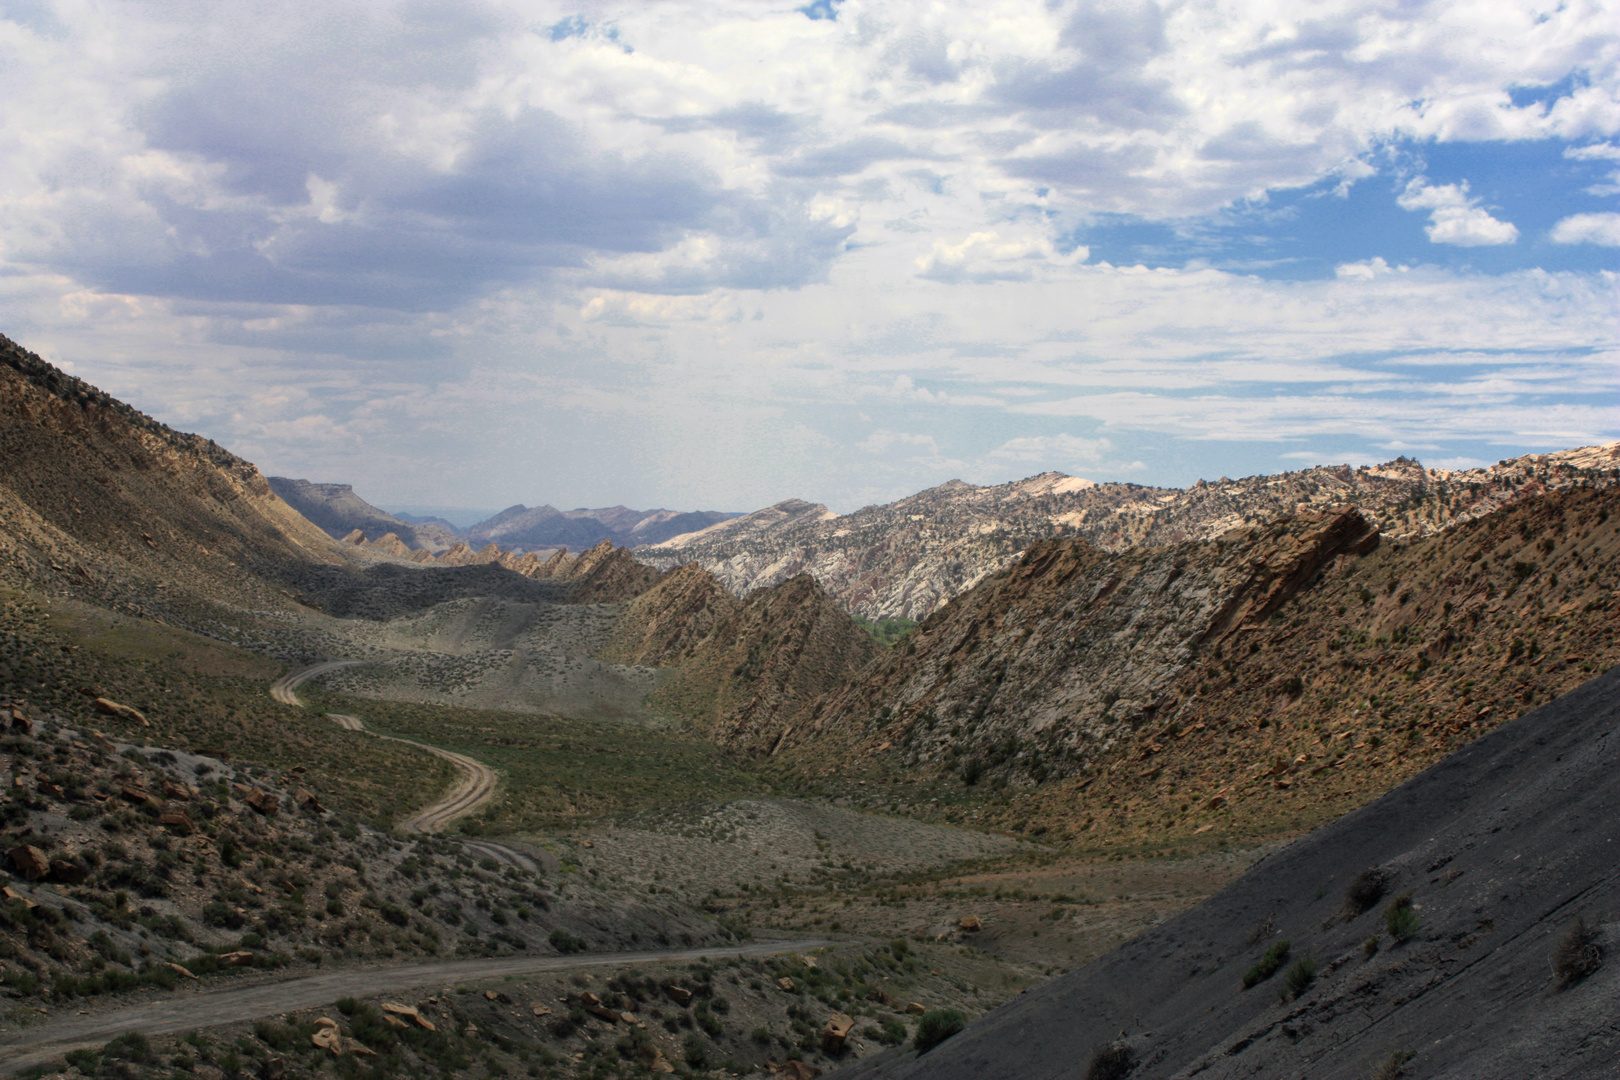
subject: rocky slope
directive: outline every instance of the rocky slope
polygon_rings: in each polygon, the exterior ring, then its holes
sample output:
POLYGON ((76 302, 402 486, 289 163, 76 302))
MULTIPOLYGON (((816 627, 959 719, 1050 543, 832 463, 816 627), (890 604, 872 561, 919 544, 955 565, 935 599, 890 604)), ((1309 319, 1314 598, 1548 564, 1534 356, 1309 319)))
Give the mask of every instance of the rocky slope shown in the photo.
POLYGON ((724 746, 754 751, 768 750, 782 722, 862 669, 877 654, 879 646, 806 574, 736 601, 706 571, 690 566, 670 572, 655 587, 639 596, 619 619, 605 656, 623 662, 675 666, 651 700, 655 705, 685 718, 707 737, 724 746))
POLYGON ((74 592, 115 606, 160 612, 194 602, 224 600, 260 607, 291 606, 277 586, 287 567, 342 560, 338 547, 278 497, 254 466, 202 437, 176 432, 0 337, 0 580, 13 584, 29 581, 54 592, 74 592))
POLYGON ((1620 491, 1569 488, 1524 498, 1496 514, 1408 543, 1382 539, 1357 512, 1287 519, 1211 541, 1108 554, 1078 541, 1047 541, 943 608, 848 686, 777 725, 780 747, 802 770, 853 775, 862 760, 876 773, 948 775, 1000 791, 988 821, 1035 824, 1074 836, 1150 839, 1304 826, 1364 801, 1535 702, 1563 693, 1620 660, 1620 612, 1613 600, 1620 560, 1620 491))
POLYGON ((1530 493, 1571 484, 1613 484, 1620 461, 1619 444, 1516 458, 1482 470, 1437 471, 1405 458, 1374 467, 1324 466, 1291 473, 1198 483, 1184 490, 1093 482, 1052 472, 1007 484, 979 488, 956 480, 896 502, 837 517, 823 506, 794 500, 638 551, 638 557, 660 568, 697 561, 738 594, 809 572, 846 608, 862 616, 922 618, 1036 541, 1054 536, 1081 538, 1102 549, 1114 551, 1214 537, 1240 527, 1290 515, 1356 506, 1389 537, 1419 536, 1489 513, 1530 493))
POLYGON ((844 1079, 926 1077, 932 1080, 1298 1076, 1340 1078, 1608 1077, 1620 1059, 1612 1006, 1620 990, 1615 912, 1620 890, 1614 867, 1612 809, 1620 795, 1620 672, 1612 672, 1460 750, 1392 792, 1262 861, 1225 891, 1080 970, 1029 991, 920 1058, 898 1054, 839 1073, 844 1079), (1269 970, 1257 966, 1268 952, 1284 954, 1269 970))
POLYGON ((438 524, 414 524, 374 507, 355 494, 351 485, 312 483, 306 480, 271 476, 268 481, 272 489, 288 504, 334 539, 345 538, 357 530, 372 537, 393 536, 396 542, 409 550, 423 549, 438 552, 453 546, 460 537, 438 524))

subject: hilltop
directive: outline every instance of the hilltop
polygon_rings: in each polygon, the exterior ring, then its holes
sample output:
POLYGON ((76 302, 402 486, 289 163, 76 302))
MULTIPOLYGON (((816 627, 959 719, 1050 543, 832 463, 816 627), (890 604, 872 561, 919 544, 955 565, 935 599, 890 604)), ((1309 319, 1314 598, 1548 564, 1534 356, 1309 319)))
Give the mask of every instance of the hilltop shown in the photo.
POLYGON ((1053 472, 1010 483, 980 488, 955 480, 898 501, 836 516, 823 505, 793 500, 637 551, 640 559, 661 568, 696 561, 738 595, 808 572, 849 611, 870 618, 922 618, 1039 540, 1057 537, 1082 539, 1101 550, 1118 551, 1206 539, 1281 517, 1355 507, 1392 540, 1423 536, 1486 515, 1538 491, 1577 484, 1612 484, 1620 450, 1619 444, 1509 459, 1489 468, 1455 471, 1429 469, 1405 457, 1377 466, 1324 466, 1276 475, 1199 482, 1185 490, 1089 481, 1053 472))

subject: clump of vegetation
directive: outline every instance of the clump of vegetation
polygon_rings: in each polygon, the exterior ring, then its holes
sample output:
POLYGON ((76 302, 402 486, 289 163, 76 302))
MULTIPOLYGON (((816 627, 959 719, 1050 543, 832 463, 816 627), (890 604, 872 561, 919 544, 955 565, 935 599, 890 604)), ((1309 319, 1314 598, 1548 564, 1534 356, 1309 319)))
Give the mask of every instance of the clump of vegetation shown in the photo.
POLYGON ((1114 1043, 1098 1048, 1094 1053, 1085 1075, 1086 1080, 1124 1080, 1136 1065, 1136 1057, 1134 1051, 1129 1045, 1122 1043, 1114 1043))
POLYGON ((1346 889, 1344 910, 1347 919, 1355 918, 1374 907, 1384 894, 1387 880, 1385 873, 1378 869, 1372 868, 1363 871, 1354 879, 1346 889))
POLYGON ((901 617, 884 618, 876 620, 872 620, 859 615, 852 615, 853 620, 876 642, 883 647, 892 646, 917 627, 917 621, 901 617))
POLYGON ((1283 987, 1279 991, 1279 999, 1284 1000, 1293 1000, 1299 998, 1313 983, 1318 965, 1314 959, 1307 956, 1299 959, 1291 966, 1286 974, 1283 987))
POLYGON ((953 1009, 935 1009, 924 1013, 920 1019, 913 1041, 919 1053, 925 1053, 962 1030, 966 1023, 965 1018, 960 1011, 953 1009))
POLYGON ((1584 917, 1578 916, 1575 925, 1558 940, 1551 957, 1552 969, 1559 979, 1560 986, 1569 986, 1594 973, 1602 964, 1602 950, 1597 941, 1597 934, 1585 924, 1584 917))
POLYGON ((1396 943, 1403 943, 1413 937, 1421 924, 1421 920, 1413 906, 1411 893, 1407 892, 1397 897, 1387 908, 1385 918, 1387 930, 1396 943))
POLYGON ((1245 972, 1242 981, 1245 991, 1270 978, 1281 966, 1288 956, 1290 949, 1290 941, 1280 940, 1269 947, 1259 960, 1245 972))
POLYGON ((559 953, 566 954, 580 953, 588 949, 588 942, 559 928, 552 931, 548 938, 549 942, 559 953))
POLYGON ((1415 1057, 1412 1051, 1400 1049, 1393 1051, 1378 1064, 1371 1074, 1370 1080, 1395 1080, 1404 1072, 1404 1065, 1415 1057))

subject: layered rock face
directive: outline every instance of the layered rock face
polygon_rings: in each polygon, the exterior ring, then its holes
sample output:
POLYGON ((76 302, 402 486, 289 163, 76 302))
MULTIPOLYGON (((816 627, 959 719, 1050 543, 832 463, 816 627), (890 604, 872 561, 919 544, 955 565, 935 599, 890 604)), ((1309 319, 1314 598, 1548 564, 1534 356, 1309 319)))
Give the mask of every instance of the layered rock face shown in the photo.
POLYGON ((690 721, 701 732, 721 745, 756 752, 768 752, 799 711, 861 670, 878 653, 878 645, 806 574, 738 601, 702 568, 684 567, 673 571, 627 606, 604 657, 621 662, 676 666, 652 699, 654 705, 690 721))
POLYGON ((1008 824, 1034 818, 1054 830, 1145 838, 1311 822, 1362 802, 1534 703, 1565 692, 1620 661, 1620 491, 1572 488, 1525 498, 1488 517, 1405 543, 1381 538, 1358 512, 1287 519, 1204 542, 1108 554, 1077 541, 1047 541, 943 608, 850 684, 797 715, 779 746, 805 773, 848 772, 859 761, 880 772, 927 773, 1006 788, 998 816, 1008 824))
POLYGON ((1092 482, 1052 472, 1001 486, 975 487, 956 480, 894 503, 836 516, 822 506, 794 500, 638 551, 638 557, 660 568, 697 561, 738 595, 808 572, 848 609, 864 616, 922 618, 1040 539, 1071 536, 1112 551, 1213 538, 1240 527, 1289 516, 1354 506, 1393 539, 1419 536, 1491 513, 1518 499, 1555 487, 1613 484, 1620 453, 1619 444, 1517 458, 1486 469, 1460 471, 1432 470, 1404 457, 1375 467, 1324 466, 1287 474, 1203 482, 1183 490, 1092 482))
POLYGON ((28 580, 112 603, 156 611, 181 594, 276 607, 288 602, 272 583, 286 566, 341 560, 340 548, 279 498, 254 466, 202 437, 178 433, 0 336, 0 574, 15 582, 28 580))
POLYGON ((1366 553, 1378 544, 1377 528, 1354 510, 1335 515, 1299 518, 1268 531, 1227 541, 1110 553, 1076 540, 1047 540, 1033 545, 1018 562, 988 578, 933 615, 856 682, 825 700, 783 733, 780 749, 861 731, 868 743, 902 755, 906 764, 943 768, 967 757, 1042 778, 1103 752, 1166 704, 1162 696, 1203 645, 1271 616, 1330 564, 1366 553))

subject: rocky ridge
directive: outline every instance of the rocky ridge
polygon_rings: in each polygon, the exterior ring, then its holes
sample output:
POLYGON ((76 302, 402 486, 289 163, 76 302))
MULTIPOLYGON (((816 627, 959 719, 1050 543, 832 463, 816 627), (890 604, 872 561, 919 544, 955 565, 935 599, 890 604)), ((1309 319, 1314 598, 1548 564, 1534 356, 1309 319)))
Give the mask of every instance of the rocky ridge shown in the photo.
POLYGON ((791 716, 862 669, 880 649, 809 575, 801 575, 737 601, 700 567, 685 567, 672 571, 628 606, 602 655, 617 662, 674 666, 651 699, 652 704, 689 720, 702 734, 723 746, 754 751, 768 751, 779 718, 791 716))
POLYGON ((350 484, 311 483, 307 480, 272 476, 268 480, 271 487, 285 502, 334 539, 344 539, 357 531, 375 536, 393 536, 395 544, 409 550, 423 549, 440 552, 454 545, 461 537, 439 524, 409 522, 371 505, 355 493, 350 484))
POLYGON ((715 511, 635 510, 622 506, 564 511, 548 505, 531 508, 518 504, 466 529, 462 536, 472 544, 498 542, 513 550, 526 551, 565 548, 576 550, 592 547, 607 539, 617 546, 633 547, 657 543, 725 521, 736 515, 715 511))
POLYGON ((1620 443, 1510 459, 1487 468, 1456 471, 1429 469, 1406 457, 1374 467, 1324 466, 1277 475, 1200 482, 1184 490, 1090 481, 1051 472, 1003 485, 977 487, 955 480, 890 504, 870 506, 839 517, 820 505, 793 500, 637 551, 640 559, 661 568, 697 561, 738 595, 809 572, 849 611, 871 618, 922 618, 1038 540, 1056 536, 1084 539, 1105 551, 1164 546, 1192 539, 1206 539, 1279 517, 1355 506, 1386 535, 1396 539, 1421 536, 1491 513, 1520 498, 1554 487, 1614 484, 1620 461, 1620 443))
POLYGON ((157 612, 221 600, 262 608, 291 608, 294 599, 279 587, 288 567, 343 561, 342 549, 281 500, 254 466, 200 436, 178 433, 0 336, 0 581, 83 595, 113 607, 157 612))
POLYGON ((1165 840, 1217 830, 1244 832, 1308 825, 1367 800, 1532 704, 1557 696, 1620 661, 1620 613, 1613 600, 1620 560, 1620 491, 1573 488, 1527 497, 1488 517, 1405 543, 1381 538, 1358 512, 1287 519, 1211 541, 1109 554, 1078 541, 1047 541, 940 610, 848 685, 774 726, 779 751, 807 773, 857 774, 865 761, 875 774, 949 776, 996 791, 980 822, 1051 829, 1060 835, 1165 840))

